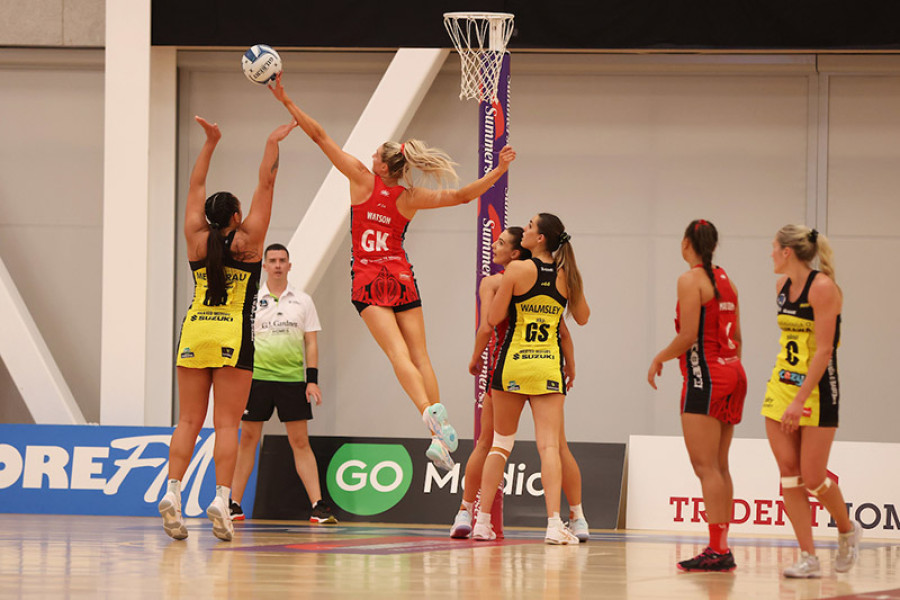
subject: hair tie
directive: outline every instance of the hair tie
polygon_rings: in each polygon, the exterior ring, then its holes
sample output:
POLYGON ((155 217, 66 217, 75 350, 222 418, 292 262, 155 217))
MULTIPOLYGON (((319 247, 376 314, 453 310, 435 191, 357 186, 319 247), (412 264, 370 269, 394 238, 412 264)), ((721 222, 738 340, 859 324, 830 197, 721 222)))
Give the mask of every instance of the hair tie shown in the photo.
POLYGON ((708 224, 708 222, 704 219, 699 219, 695 224, 694 228, 695 232, 700 226, 704 226, 708 224))
POLYGON ((404 150, 405 152, 405 143, 401 143, 399 153, 405 158, 403 159, 407 158, 405 156, 404 150))
POLYGON ((808 239, 811 243, 816 244, 819 233, 816 229, 812 229, 809 233, 808 235, 808 239))
POLYGON ((562 245, 562 244, 570 242, 571 238, 569 234, 564 231, 560 234, 559 239, 559 244, 562 245))
POLYGON ((220 229, 220 225, 217 223, 212 221, 207 218, 208 225, 214 230, 216 230, 220 229))

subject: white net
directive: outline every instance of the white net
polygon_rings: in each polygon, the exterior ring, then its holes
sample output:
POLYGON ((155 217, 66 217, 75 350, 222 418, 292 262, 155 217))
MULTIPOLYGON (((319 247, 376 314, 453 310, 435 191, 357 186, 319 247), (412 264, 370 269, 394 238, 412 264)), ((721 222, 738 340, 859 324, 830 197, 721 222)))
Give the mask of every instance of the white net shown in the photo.
POLYGON ((472 99, 491 102, 497 100, 497 90, 501 67, 506 48, 513 31, 513 23, 514 15, 509 13, 444 13, 444 25, 460 56, 461 64, 461 84, 460 99, 472 99))

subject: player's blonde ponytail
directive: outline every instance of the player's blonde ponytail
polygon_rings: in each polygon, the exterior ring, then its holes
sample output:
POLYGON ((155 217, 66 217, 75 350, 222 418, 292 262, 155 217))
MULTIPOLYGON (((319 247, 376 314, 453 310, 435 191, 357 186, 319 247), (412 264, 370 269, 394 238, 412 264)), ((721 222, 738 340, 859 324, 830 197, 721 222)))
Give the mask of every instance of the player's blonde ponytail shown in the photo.
POLYGON ((454 168, 455 164, 449 156, 441 150, 428 147, 419 140, 412 139, 400 144, 393 142, 386 142, 382 147, 382 161, 388 166, 388 176, 403 181, 407 187, 414 187, 411 169, 416 168, 442 188, 452 187, 458 180, 458 176, 454 168))
POLYGON ((781 228, 776 235, 776 240, 781 247, 792 249, 799 260, 804 262, 811 266, 817 261, 819 270, 836 282, 834 266, 833 250, 826 236, 815 230, 802 225, 789 224, 781 228))

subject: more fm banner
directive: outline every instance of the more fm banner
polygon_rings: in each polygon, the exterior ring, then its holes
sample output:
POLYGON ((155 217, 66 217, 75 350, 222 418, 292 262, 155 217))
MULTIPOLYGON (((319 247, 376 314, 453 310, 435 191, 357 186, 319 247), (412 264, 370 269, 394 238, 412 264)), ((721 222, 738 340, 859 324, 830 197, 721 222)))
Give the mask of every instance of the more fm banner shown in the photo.
MULTIPOLYGON (((167 489, 169 446, 173 427, 125 427, 86 425, 42 425, 0 424, 0 511, 7 513, 148 516, 158 516, 157 504, 167 489)), ((213 461, 214 433, 212 429, 203 429, 199 434, 194 452, 182 482, 182 510, 186 517, 205 517, 205 509, 214 497, 216 484, 213 461)), ((244 497, 246 505, 252 506, 256 475, 254 470, 244 497)))
MULTIPOLYGON (((679 437, 630 436, 628 450, 628 481, 626 525, 628 529, 670 530, 701 533, 707 531, 700 484, 693 472, 683 439, 679 437)), ((900 444, 848 442, 834 442, 829 459, 829 476, 840 485, 850 516, 861 524, 867 537, 900 539, 900 518, 897 513, 900 502, 900 483, 891 466, 900 463, 900 444)), ((780 490, 780 475, 767 439, 734 439, 729 460, 734 489, 732 533, 792 534, 791 525, 785 512, 780 490)), ((813 533, 823 536, 836 535, 836 525, 822 506, 811 496, 813 533)))
MULTIPOLYGON (((424 455, 430 440, 426 438, 410 439, 311 437, 310 443, 317 459, 323 491, 332 501, 336 517, 341 521, 356 521, 400 523, 450 524, 458 509, 464 487, 463 468, 472 448, 472 440, 461 440, 454 457, 458 464, 449 472, 439 471, 424 455)), ((294 469, 293 456, 286 436, 265 436, 260 453, 258 486, 252 518, 296 520, 308 518, 309 502, 302 484, 294 469)), ((583 501, 586 507, 586 516, 592 527, 612 529, 617 527, 625 454, 625 444, 569 443, 570 448, 583 473, 583 501)), ((546 514, 540 471, 540 460, 534 441, 517 441, 505 470, 503 515, 505 525, 546 526, 546 514)))

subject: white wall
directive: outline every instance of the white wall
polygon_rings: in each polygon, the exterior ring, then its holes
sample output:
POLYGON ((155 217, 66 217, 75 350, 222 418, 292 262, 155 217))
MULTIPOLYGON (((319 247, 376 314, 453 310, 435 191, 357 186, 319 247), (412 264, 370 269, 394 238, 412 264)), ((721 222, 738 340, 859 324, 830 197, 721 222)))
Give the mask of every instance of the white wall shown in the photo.
MULTIPOLYGON (((740 287, 750 390, 740 437, 763 437, 758 407, 777 347, 769 242, 778 226, 800 220, 827 199, 827 225, 836 250, 838 279, 846 294, 840 363, 844 401, 841 440, 895 441, 892 425, 900 414, 891 392, 890 361, 900 318, 883 303, 899 284, 891 258, 898 248, 899 210, 892 196, 898 187, 896 139, 900 139, 900 62, 893 57, 820 57, 818 75, 813 57, 617 56, 518 53, 513 58, 511 138, 520 155, 511 173, 511 222, 519 224, 541 209, 559 214, 571 232, 594 315, 587 327, 574 329, 579 376, 567 406, 568 436, 575 441, 625 441, 629 434, 678 434, 677 404, 680 379, 676 363, 667 364, 659 393, 644 383, 649 358, 673 335, 675 280, 684 267, 677 246, 686 222, 700 216, 715 221, 723 237, 718 257, 740 287)), ((72 64, 68 50, 36 74, 20 68, 22 56, 0 50, 0 107, 5 115, 0 145, 0 252, 88 421, 99 418, 100 284, 103 91, 102 56, 72 64)), ((229 189, 248 202, 266 135, 288 115, 263 88, 250 85, 240 74, 238 52, 180 52, 178 191, 175 331, 190 299, 190 278, 180 228, 188 173, 203 136, 191 117, 198 113, 220 123, 224 135, 210 170, 209 189, 229 189)), ((321 376, 326 399, 311 427, 314 434, 422 436, 422 424, 349 301, 349 238, 314 295, 323 322, 321 376)), ((472 347, 474 279, 474 207, 460 207, 418 215, 409 231, 407 246, 422 289, 430 349, 445 400, 463 435, 471 435, 472 381, 465 368, 472 347)), ((287 85, 293 97, 340 142, 346 138, 392 56, 386 53, 286 53, 287 85)), ((458 65, 452 55, 407 132, 445 149, 459 162, 463 181, 475 177, 477 124, 474 104, 458 101, 458 65)), ((288 241, 330 166, 318 149, 297 130, 284 144, 269 241, 288 241)), ((0 421, 24 420, 21 401, 4 368, 0 370, 0 421)), ((522 437, 531 438, 531 425, 525 422, 522 437)))
MULTIPOLYGON (((87 421, 99 422, 100 309, 103 173, 103 50, 4 50, 0 51, 0 187, 0 253, 87 421)), ((4 374, 0 395, 0 422, 33 422, 18 391, 4 374)))
MULTIPOLYGON (((842 150, 869 169, 868 178, 893 177, 892 160, 868 161, 870 126, 834 121, 846 110, 863 112, 882 126, 877 135, 889 137, 900 125, 841 95, 841 85, 833 83, 832 123, 818 108, 819 78, 812 57, 669 57, 515 54, 512 64, 511 139, 520 155, 511 172, 511 223, 522 223, 539 210, 558 213, 571 231, 594 315, 587 327, 574 329, 578 370, 577 385, 566 406, 570 440, 626 441, 628 434, 678 434, 678 364, 668 363, 659 393, 644 382, 649 359, 674 333, 675 280, 684 267, 678 246, 685 224, 699 216, 714 221, 722 232, 718 262, 727 268, 741 290, 746 366, 751 384, 740 437, 764 437, 758 408, 777 348, 770 243, 775 231, 786 222, 803 222, 829 190, 816 188, 821 121, 834 135, 857 135, 859 147, 842 150)), ((314 434, 421 436, 421 422, 394 378, 389 365, 349 303, 349 237, 343 252, 335 257, 314 296, 323 322, 321 374, 326 401, 311 426, 314 434)), ((472 380, 465 370, 472 344, 474 280, 474 207, 419 213, 407 234, 407 247, 423 294, 429 345, 444 400, 463 435, 471 435, 472 380)), ((253 185, 263 137, 287 114, 263 91, 241 79, 232 61, 203 52, 182 58, 181 119, 200 113, 219 121, 225 136, 212 166, 210 188, 233 189, 245 199, 253 185)), ((293 98, 343 143, 390 57, 382 54, 286 53, 286 84, 293 98)), ((475 177, 477 123, 474 105, 458 101, 458 67, 452 55, 406 133, 446 149, 458 162, 463 181, 475 177)), ((297 132, 284 143, 270 241, 286 241, 330 165, 314 145, 297 132)), ((879 391, 889 386, 886 374, 855 378, 850 368, 842 368, 846 407, 841 439, 874 439, 859 403, 895 416, 899 410, 879 391)), ((842 365, 853 364, 851 340, 860 334, 882 340, 885 355, 889 343, 876 323, 860 322, 873 300, 850 300, 849 286, 842 365)), ((827 216, 835 235, 839 274, 858 269, 849 262, 855 248, 840 236, 844 222, 837 197, 827 216)), ((195 125, 182 135, 180 202, 184 196, 186 172, 202 140, 195 125)), ((872 79, 863 97, 891 107, 900 78, 872 79)), ((186 307, 191 279, 180 249, 178 300, 186 307)), ((864 244, 885 244, 884 235, 872 240, 863 229, 864 244)), ((900 215, 885 213, 878 219, 896 225, 900 215)), ((885 426, 875 437, 894 439, 885 426)), ((834 166, 826 183, 838 185, 834 166)), ((522 437, 531 437, 531 425, 524 423, 522 437)), ((849 177, 858 177, 857 167, 849 165, 849 177)))

